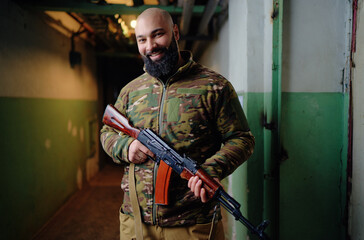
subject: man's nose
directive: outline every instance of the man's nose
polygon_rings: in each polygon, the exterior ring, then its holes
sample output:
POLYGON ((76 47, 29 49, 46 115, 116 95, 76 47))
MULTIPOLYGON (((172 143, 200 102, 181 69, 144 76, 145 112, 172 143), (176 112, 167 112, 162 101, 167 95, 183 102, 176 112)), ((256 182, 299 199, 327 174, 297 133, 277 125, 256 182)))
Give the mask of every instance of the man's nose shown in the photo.
POLYGON ((152 39, 147 39, 146 50, 148 52, 153 50, 154 47, 155 49, 155 45, 156 45, 154 40, 152 39))

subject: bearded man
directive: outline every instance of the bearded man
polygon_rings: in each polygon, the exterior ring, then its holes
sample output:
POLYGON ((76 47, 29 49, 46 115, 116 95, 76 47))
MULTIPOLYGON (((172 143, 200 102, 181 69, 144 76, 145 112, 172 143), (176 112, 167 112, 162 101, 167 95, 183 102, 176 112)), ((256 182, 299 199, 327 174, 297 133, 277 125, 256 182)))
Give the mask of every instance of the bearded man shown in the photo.
MULTIPOLYGON (((129 119, 132 125, 141 129, 149 128, 165 140, 171 147, 197 161, 208 174, 217 180, 221 180, 230 174, 252 154, 254 147, 254 138, 250 131, 236 93, 229 81, 219 74, 195 62, 189 51, 180 51, 178 45, 179 31, 168 12, 157 8, 149 8, 139 15, 135 31, 138 49, 145 63, 144 67, 145 73, 127 84, 121 91, 114 106, 129 119)), ((219 203, 213 199, 209 199, 199 177, 192 177, 188 182, 173 172, 169 180, 168 202, 156 202, 155 193, 161 190, 156 187, 156 179, 163 165, 153 161, 154 154, 137 140, 105 125, 102 129, 100 138, 103 148, 115 162, 124 165, 124 173, 121 186, 125 194, 120 211, 120 239, 224 239, 219 203)))

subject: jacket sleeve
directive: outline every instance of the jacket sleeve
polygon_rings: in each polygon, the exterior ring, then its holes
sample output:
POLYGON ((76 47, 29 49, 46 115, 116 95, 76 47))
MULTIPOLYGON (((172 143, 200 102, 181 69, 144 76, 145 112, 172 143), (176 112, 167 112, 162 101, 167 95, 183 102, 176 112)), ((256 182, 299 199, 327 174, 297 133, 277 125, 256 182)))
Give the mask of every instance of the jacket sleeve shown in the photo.
MULTIPOLYGON (((131 137, 108 126, 104 125, 100 132, 100 138, 101 144, 105 152, 112 158, 115 163, 129 163, 128 158, 128 151, 130 143, 135 139, 131 137)), ((126 110, 127 94, 122 90, 114 106, 122 113, 125 114, 126 110)))
POLYGON ((217 96, 215 110, 216 127, 222 140, 222 145, 221 149, 205 161, 202 165, 205 171, 209 173, 211 177, 216 177, 222 179, 229 175, 252 155, 255 144, 255 139, 250 130, 243 110, 233 86, 228 81, 228 83, 217 96))

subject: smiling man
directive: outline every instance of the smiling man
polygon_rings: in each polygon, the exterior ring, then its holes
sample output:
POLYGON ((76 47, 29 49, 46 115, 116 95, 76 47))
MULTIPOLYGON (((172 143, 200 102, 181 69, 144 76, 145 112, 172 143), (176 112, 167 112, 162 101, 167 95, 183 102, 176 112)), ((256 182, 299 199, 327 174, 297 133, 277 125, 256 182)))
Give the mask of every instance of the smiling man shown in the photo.
POLYGON ((169 14, 158 9, 151 8, 147 10, 137 18, 137 24, 135 30, 136 38, 139 51, 145 63, 145 67, 148 73, 155 77, 163 79, 167 79, 171 73, 177 70, 177 68, 183 64, 183 60, 178 49, 177 40, 179 40, 179 33, 177 25, 174 25, 171 17, 169 14))
MULTIPOLYGON (((254 138, 249 129, 244 113, 238 100, 237 95, 229 81, 219 74, 195 62, 189 51, 180 51, 178 46, 179 32, 168 12, 157 8, 146 9, 138 18, 135 32, 139 51, 145 63, 145 73, 129 83, 122 89, 114 106, 129 119, 132 125, 142 129, 149 128, 165 140, 168 144, 179 152, 184 153, 199 163, 210 176, 220 180, 228 176, 252 154, 254 146, 254 138)), ((154 154, 137 140, 105 125, 102 129, 100 138, 103 148, 114 161, 124 165, 124 172, 121 187, 124 192, 124 197, 120 212, 120 239, 224 239, 220 208, 216 200, 207 198, 205 189, 201 188, 202 182, 196 177, 191 178, 188 182, 173 172, 168 180, 170 184, 167 192, 168 201, 162 202, 157 201, 156 192, 161 190, 161 186, 155 184, 159 175, 164 174, 162 165, 152 160, 154 154)))

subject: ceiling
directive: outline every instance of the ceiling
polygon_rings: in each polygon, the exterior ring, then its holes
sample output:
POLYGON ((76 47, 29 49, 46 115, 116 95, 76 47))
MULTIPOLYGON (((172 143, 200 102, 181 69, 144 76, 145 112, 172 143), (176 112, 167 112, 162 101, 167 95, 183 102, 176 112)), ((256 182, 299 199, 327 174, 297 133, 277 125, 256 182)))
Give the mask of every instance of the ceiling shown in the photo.
POLYGON ((203 51, 207 41, 214 39, 220 26, 227 17, 227 10, 228 0, 27 0, 18 0, 17 2, 24 7, 39 11, 50 25, 68 36, 72 39, 79 37, 84 39, 93 45, 96 51, 99 55, 103 55, 119 57, 130 57, 138 55, 137 49, 135 41, 134 30, 130 24, 142 11, 150 7, 156 7, 161 8, 169 12, 174 20, 179 26, 181 38, 179 42, 180 48, 192 51, 196 60, 203 51))

